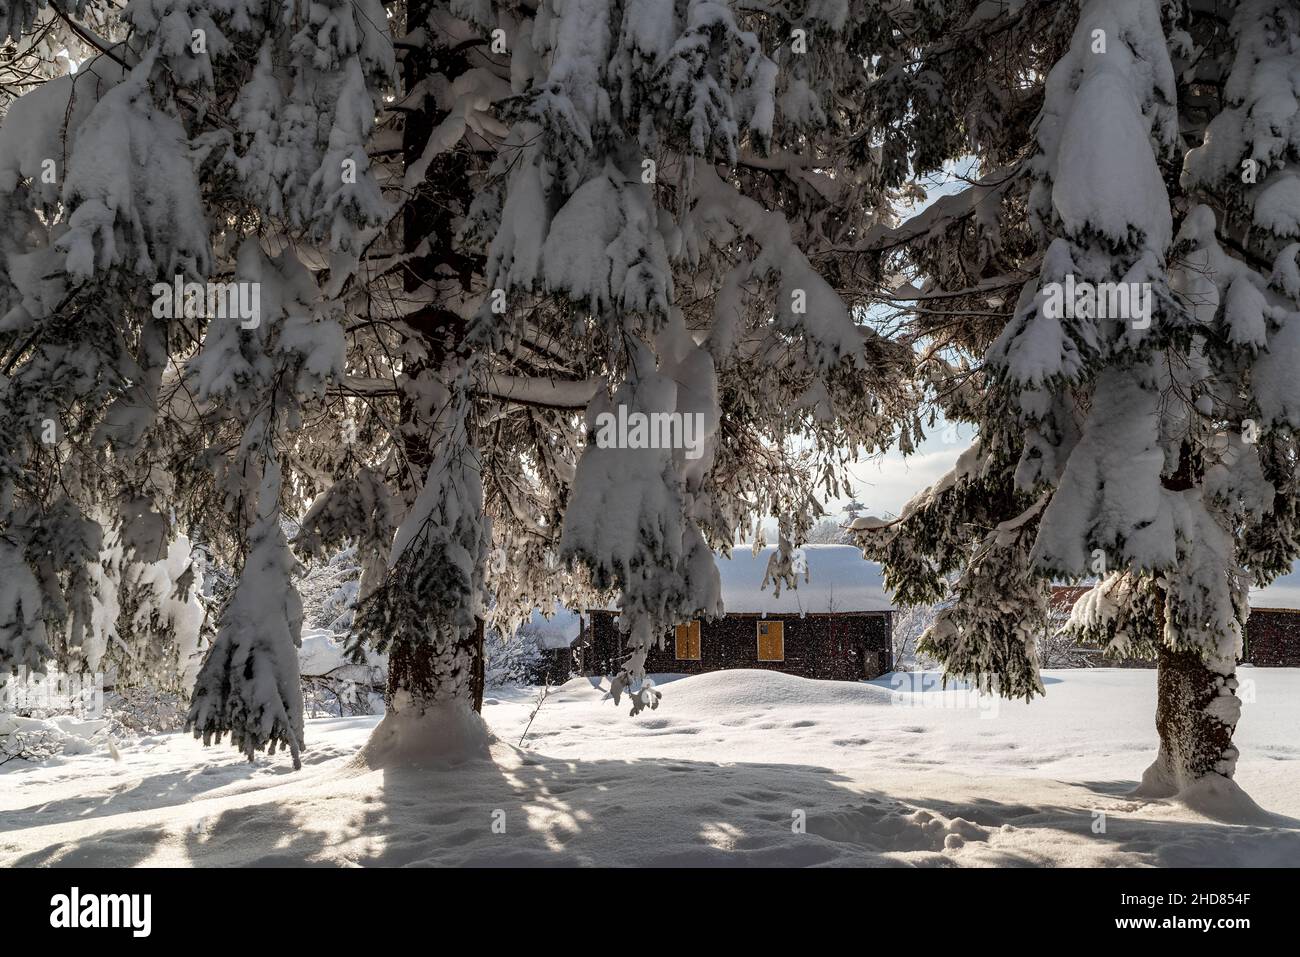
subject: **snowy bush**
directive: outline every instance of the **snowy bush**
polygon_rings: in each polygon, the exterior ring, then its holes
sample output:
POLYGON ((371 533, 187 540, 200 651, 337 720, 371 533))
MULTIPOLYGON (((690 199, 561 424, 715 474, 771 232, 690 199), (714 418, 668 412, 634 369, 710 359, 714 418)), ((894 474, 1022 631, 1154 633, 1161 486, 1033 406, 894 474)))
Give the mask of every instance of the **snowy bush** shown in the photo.
POLYGON ((937 605, 909 605, 896 608, 892 618, 892 636, 894 671, 921 671, 933 669, 938 663, 917 649, 923 635, 935 622, 937 615, 937 605))
POLYGON ((361 569, 355 544, 333 553, 326 561, 311 561, 298 585, 305 609, 305 623, 310 627, 326 629, 337 635, 345 635, 350 631, 360 587, 361 569))
POLYGON ((62 752, 62 738, 55 731, 29 725, 10 716, 0 715, 0 767, 18 761, 40 763, 62 752))
POLYGON ((176 731, 183 727, 189 704, 189 692, 169 691, 150 686, 135 686, 115 689, 106 693, 104 717, 108 719, 115 731, 120 730, 122 734, 144 735, 176 731))
POLYGON ((550 632, 545 623, 531 620, 522 625, 509 637, 494 629, 486 639, 487 687, 497 687, 513 684, 542 684, 553 655, 564 652, 548 647, 547 638, 550 632))
POLYGON ((20 763, 43 763, 64 754, 73 755, 87 754, 106 748, 113 752, 112 737, 121 731, 109 718, 37 712, 29 715, 0 714, 0 765, 20 763))

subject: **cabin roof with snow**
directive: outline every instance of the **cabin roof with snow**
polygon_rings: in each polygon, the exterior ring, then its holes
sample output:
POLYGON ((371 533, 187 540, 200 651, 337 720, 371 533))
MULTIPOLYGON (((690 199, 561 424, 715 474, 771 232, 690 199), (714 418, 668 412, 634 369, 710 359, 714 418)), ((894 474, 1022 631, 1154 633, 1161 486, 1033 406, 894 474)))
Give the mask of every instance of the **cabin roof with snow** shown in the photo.
MULTIPOLYGON (((884 585, 880 565, 863 559, 858 548, 846 545, 808 545, 796 551, 797 588, 782 587, 778 594, 772 582, 763 585, 769 560, 776 550, 776 546, 767 546, 754 555, 750 546, 737 546, 730 557, 714 556, 719 571, 723 606, 727 613, 799 617, 808 614, 844 614, 893 611, 894 605, 884 585)), ((539 612, 534 612, 528 628, 542 648, 566 648, 579 636, 581 624, 577 613, 561 607, 549 621, 539 612)))
POLYGON ((776 552, 776 546, 766 546, 756 556, 749 546, 736 547, 729 558, 717 557, 724 608, 728 613, 786 615, 893 611, 894 605, 884 586, 880 565, 863 559, 860 549, 847 545, 808 545, 796 551, 797 588, 782 587, 778 595, 772 581, 763 586, 769 560, 776 552))
POLYGON ((541 611, 534 611, 527 627, 530 635, 534 637, 538 647, 545 649, 560 649, 569 647, 581 632, 581 622, 579 614, 566 608, 558 607, 551 618, 544 617, 541 611))
MULTIPOLYGON (((1294 569, 1263 588, 1251 588, 1249 592, 1249 607, 1253 610, 1274 612, 1279 611, 1300 611, 1300 569, 1294 569)), ((1053 612, 1068 615, 1076 601, 1092 588, 1093 584, 1077 585, 1066 585, 1058 584, 1052 586, 1050 605, 1053 612)))
POLYGON ((1300 609, 1300 571, 1293 566, 1292 570, 1263 588, 1251 588, 1249 596, 1249 602, 1252 609, 1291 610, 1300 609))

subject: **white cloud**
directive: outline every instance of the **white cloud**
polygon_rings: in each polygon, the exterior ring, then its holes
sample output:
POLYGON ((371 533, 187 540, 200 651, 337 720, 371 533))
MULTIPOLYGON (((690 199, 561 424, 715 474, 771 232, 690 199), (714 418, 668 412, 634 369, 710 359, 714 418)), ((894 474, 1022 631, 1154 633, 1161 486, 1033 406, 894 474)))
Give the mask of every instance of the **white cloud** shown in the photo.
MULTIPOLYGON (((936 447, 920 451, 906 458, 894 450, 879 458, 855 463, 849 467, 854 480, 855 497, 866 507, 866 513, 883 517, 897 515, 907 501, 919 492, 932 485, 950 470, 967 444, 963 442, 944 445, 936 443, 936 447)), ((847 499, 831 503, 832 510, 841 510, 847 499)))
MULTIPOLYGON (((952 429, 941 419, 929 430, 929 435, 913 454, 905 456, 895 448, 882 456, 850 463, 849 470, 853 480, 854 498, 865 506, 866 513, 880 517, 896 516, 910 498, 934 484, 952 468, 960 454, 970 446, 974 433, 972 427, 966 424, 958 424, 952 429)), ((827 509, 833 515, 840 515, 849 498, 826 501, 827 509)))

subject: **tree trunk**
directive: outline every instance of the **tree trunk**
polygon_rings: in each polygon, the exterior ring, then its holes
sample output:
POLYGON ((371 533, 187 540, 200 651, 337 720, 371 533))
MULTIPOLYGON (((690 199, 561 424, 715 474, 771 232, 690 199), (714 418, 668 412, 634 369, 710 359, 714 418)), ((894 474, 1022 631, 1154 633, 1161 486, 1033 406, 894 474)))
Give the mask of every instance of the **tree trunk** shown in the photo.
POLYGON ((437 701, 460 696, 468 689, 468 698, 475 712, 481 712, 484 691, 483 620, 478 618, 475 630, 449 646, 438 642, 433 635, 401 635, 392 643, 389 652, 386 700, 391 705, 403 695, 421 709, 437 701))
MULTIPOLYGON (((1169 649, 1164 642, 1166 596, 1163 588, 1153 583, 1157 596, 1153 640, 1157 646, 1157 701, 1156 724, 1160 742, 1157 759, 1145 772, 1137 794, 1149 797, 1169 797, 1186 791, 1192 785, 1209 780, 1231 784, 1238 753, 1231 740, 1240 714, 1240 702, 1236 695, 1235 658, 1208 659, 1193 651, 1169 649)), ((1203 467, 1190 442, 1182 442, 1177 471, 1162 477, 1162 485, 1173 492, 1186 492, 1203 483, 1203 467)))
POLYGON ((485 687, 485 657, 484 653, 485 635, 485 621, 481 618, 476 618, 475 641, 475 648, 472 671, 471 686, 473 707, 476 712, 481 713, 482 709, 485 687))
MULTIPOLYGON (((467 290, 482 265, 480 257, 467 257, 454 248, 457 224, 471 193, 468 153, 458 149, 439 154, 429 166, 425 181, 417 185, 402 210, 402 245, 407 254, 414 254, 424 243, 427 253, 410 258, 404 265, 403 288, 413 293, 447 282, 449 273, 467 290)), ((449 644, 433 633, 395 635, 389 654, 388 701, 405 694, 420 710, 437 700, 467 695, 475 711, 481 711, 483 692, 483 621, 473 631, 449 644)), ((420 343, 424 356, 406 361, 402 370, 410 381, 427 378, 447 382, 456 366, 467 324, 459 314, 435 302, 401 320, 408 336, 420 343)), ((422 28, 429 39, 419 48, 404 47, 401 64, 405 91, 416 89, 436 72, 450 82, 470 68, 467 52, 477 41, 448 48, 444 37, 426 24, 436 0, 411 0, 407 6, 407 32, 422 28)), ((414 384, 399 397, 399 430, 412 484, 422 482, 436 454, 437 429, 430 417, 439 410, 427 408, 427 394, 414 384)), ((402 151, 405 166, 420 161, 431 133, 447 115, 432 95, 405 103, 402 151)))
POLYGON ((1171 650, 1161 645, 1158 654, 1156 725, 1160 741, 1158 756, 1144 774, 1138 793, 1148 797, 1169 797, 1184 791, 1190 786, 1211 776, 1229 780, 1233 777, 1238 751, 1233 745, 1232 736, 1240 713, 1234 662, 1220 662, 1218 671, 1194 652, 1171 650))

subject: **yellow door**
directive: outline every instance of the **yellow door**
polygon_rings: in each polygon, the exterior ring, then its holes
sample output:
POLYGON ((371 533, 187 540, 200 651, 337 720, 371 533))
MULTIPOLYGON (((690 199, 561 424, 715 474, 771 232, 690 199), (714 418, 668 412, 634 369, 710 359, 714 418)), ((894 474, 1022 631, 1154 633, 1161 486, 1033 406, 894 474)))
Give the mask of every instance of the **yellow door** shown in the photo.
POLYGON ((758 650, 758 661, 784 661, 784 651, 783 622, 777 621, 760 621, 757 626, 758 650))
POLYGON ((700 621, 692 621, 687 623, 677 625, 675 629, 675 655, 678 660, 700 660, 701 654, 700 621))

